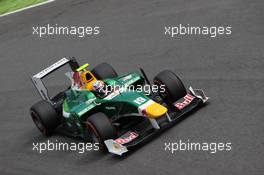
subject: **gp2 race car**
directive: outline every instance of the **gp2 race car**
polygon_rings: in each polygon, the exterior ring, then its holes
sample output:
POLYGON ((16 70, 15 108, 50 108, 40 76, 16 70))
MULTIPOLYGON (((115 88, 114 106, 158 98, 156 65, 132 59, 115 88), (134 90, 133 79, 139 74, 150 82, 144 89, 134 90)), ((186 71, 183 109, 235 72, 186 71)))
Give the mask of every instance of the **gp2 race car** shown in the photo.
POLYGON ((165 70, 159 73, 154 78, 152 85, 142 68, 139 73, 135 72, 122 75, 118 75, 111 65, 104 63, 98 65, 91 70, 87 70, 88 64, 80 66, 74 58, 64 58, 40 72, 32 77, 32 81, 40 95, 42 100, 32 106, 30 109, 31 116, 36 126, 44 136, 51 136, 56 130, 62 130, 69 134, 83 138, 85 141, 90 142, 98 143, 101 150, 105 150, 117 155, 121 155, 125 153, 176 123, 183 116, 196 108, 206 103, 209 99, 202 90, 190 88, 187 90, 177 75, 171 71, 165 70), (42 80, 45 77, 68 63, 71 68, 71 72, 66 73, 71 81, 71 85, 55 96, 51 98, 42 80), (102 81, 106 87, 104 89, 106 93, 102 96, 93 90, 93 84, 98 80, 102 81), (143 87, 148 85, 157 86, 148 93, 144 91, 139 91, 137 87, 143 87))

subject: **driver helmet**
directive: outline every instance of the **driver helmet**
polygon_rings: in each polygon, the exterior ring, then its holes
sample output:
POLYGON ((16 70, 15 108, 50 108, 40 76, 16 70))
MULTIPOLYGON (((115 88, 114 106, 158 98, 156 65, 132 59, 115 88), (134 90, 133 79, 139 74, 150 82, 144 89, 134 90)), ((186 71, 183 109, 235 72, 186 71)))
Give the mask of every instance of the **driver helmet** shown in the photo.
POLYGON ((97 92, 100 96, 105 96, 106 94, 105 90, 104 89, 105 83, 104 82, 100 80, 96 80, 93 84, 93 91, 97 92))

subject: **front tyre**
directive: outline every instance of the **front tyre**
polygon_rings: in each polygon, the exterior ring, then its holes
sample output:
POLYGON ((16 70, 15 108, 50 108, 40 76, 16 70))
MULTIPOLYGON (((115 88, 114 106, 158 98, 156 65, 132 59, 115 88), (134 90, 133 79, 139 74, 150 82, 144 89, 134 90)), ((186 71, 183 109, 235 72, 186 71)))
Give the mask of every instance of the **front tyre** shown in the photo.
POLYGON ((92 142, 97 143, 98 143, 101 150, 104 151, 106 150, 106 145, 105 147, 104 141, 108 139, 114 139, 117 135, 116 130, 113 126, 110 120, 105 114, 101 113, 96 113, 88 118, 86 124, 92 140, 92 142))
POLYGON ((174 102, 185 96, 187 93, 187 92, 182 82, 178 76, 173 72, 169 70, 165 70, 161 72, 154 77, 154 84, 158 85, 159 87, 164 86, 163 92, 160 88, 160 94, 166 99, 171 102, 174 102))
POLYGON ((53 107, 50 103, 44 100, 42 100, 31 107, 30 110, 31 117, 36 126, 39 130, 44 136, 51 136, 54 132, 55 129, 59 126, 61 119, 54 108, 53 107))

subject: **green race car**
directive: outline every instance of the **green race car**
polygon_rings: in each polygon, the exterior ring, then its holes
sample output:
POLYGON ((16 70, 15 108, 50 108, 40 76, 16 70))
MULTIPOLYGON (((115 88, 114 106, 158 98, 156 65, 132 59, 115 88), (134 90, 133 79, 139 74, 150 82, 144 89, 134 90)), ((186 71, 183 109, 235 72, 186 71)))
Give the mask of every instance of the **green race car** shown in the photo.
POLYGON ((198 107, 207 102, 209 98, 206 96, 202 90, 190 88, 187 92, 180 78, 171 71, 167 70, 161 72, 154 77, 153 83, 151 84, 142 68, 140 73, 136 72, 120 75, 118 75, 111 65, 104 63, 98 65, 91 70, 87 70, 88 64, 80 66, 75 59, 63 58, 57 62, 32 77, 33 83, 42 98, 42 100, 31 107, 30 110, 31 116, 38 129, 46 136, 50 136, 57 130, 61 130, 70 135, 78 136, 89 142, 98 143, 102 150, 107 150, 114 154, 121 155, 131 149, 143 142, 151 138, 160 132, 176 123, 181 117, 198 107), (72 71, 66 73, 72 84, 63 91, 58 93, 55 97, 51 98, 42 80, 45 77, 66 64, 70 65, 72 71), (97 85, 101 88, 98 90, 97 85))

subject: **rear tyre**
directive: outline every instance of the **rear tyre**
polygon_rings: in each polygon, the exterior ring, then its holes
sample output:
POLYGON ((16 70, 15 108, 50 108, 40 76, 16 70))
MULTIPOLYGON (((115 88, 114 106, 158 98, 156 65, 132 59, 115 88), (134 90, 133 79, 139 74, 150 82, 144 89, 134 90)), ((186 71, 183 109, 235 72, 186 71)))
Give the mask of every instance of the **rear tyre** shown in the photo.
POLYGON ((162 96, 163 97, 169 101, 172 102, 174 102, 185 96, 187 93, 185 88, 182 82, 178 76, 176 74, 169 70, 165 70, 161 72, 154 77, 154 84, 158 85, 160 88, 160 92, 162 96), (163 85, 165 89, 161 90, 161 85, 163 85))
POLYGON ((36 126, 43 135, 47 136, 51 136, 54 132, 55 129, 59 126, 60 122, 60 118, 56 111, 50 103, 44 100, 37 103, 30 108, 30 111, 31 117, 36 126))
POLYGON ((116 130, 109 119, 105 114, 101 113, 96 113, 88 118, 86 123, 87 125, 88 130, 90 133, 91 138, 93 143, 99 143, 99 146, 102 151, 105 151, 106 149, 106 145, 105 147, 104 141, 108 139, 114 139, 117 135, 116 130))
POLYGON ((93 68, 91 72, 94 74, 97 79, 102 80, 106 79, 113 78, 117 77, 118 75, 114 69, 110 64, 106 63, 102 63, 93 68))

